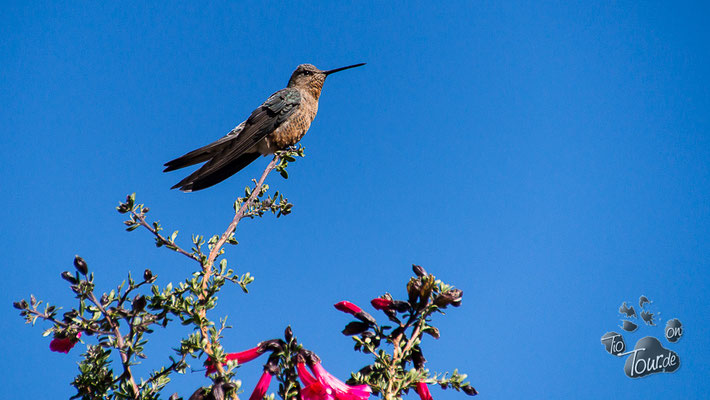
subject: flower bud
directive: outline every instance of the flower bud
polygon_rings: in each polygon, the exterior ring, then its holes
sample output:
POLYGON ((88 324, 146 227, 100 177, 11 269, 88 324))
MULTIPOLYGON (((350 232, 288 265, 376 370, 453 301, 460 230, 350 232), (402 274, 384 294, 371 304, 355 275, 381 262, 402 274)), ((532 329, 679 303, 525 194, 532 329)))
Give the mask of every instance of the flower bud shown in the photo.
POLYGON ((334 307, 340 311, 353 315, 355 315, 358 313, 362 312, 362 309, 356 305, 348 301, 342 301, 335 304, 334 307))
POLYGON ((65 271, 61 273, 61 277, 68 282, 72 284, 76 284, 79 282, 78 281, 71 272, 67 271, 65 271))
POLYGON ((271 340, 267 340, 259 343, 258 346, 260 352, 271 351, 271 352, 280 351, 284 349, 285 343, 282 339, 272 339, 271 340))
POLYGON ((428 275, 428 274, 424 268, 419 265, 414 265, 413 263, 412 267, 413 271, 418 277, 422 277, 428 275))
POLYGON ((376 321, 370 314, 363 311, 360 312, 355 314, 354 316, 360 320, 364 322, 366 322, 372 325, 376 325, 376 321))
POLYGON ((422 285, 421 279, 416 278, 411 278, 407 285, 407 290, 410 304, 415 304, 419 296, 422 285))
POLYGON ((461 388, 461 390, 465 393, 470 396, 474 396, 478 394, 478 393, 475 388, 469 385, 462 385, 461 388))
POLYGON ((378 310, 384 310, 389 309, 392 305, 393 301, 391 299, 383 298, 376 298, 372 300, 371 299, 371 303, 374 308, 378 310))
POLYGON ((410 306, 409 302, 398 300, 393 300, 391 308, 401 313, 401 312, 405 312, 409 310, 410 306))
POLYGON ((434 303, 437 307, 441 308, 445 308, 449 305, 452 305, 456 307, 460 305, 463 293, 461 289, 451 289, 447 291, 442 293, 441 293, 435 298, 434 303))
POLYGON ((88 266, 84 259, 77 255, 76 254, 74 261, 74 265, 78 272, 79 272, 83 275, 86 275, 88 272, 88 266))
POLYGON ((134 312, 138 312, 142 311, 145 307, 147 302, 145 296, 139 295, 137 295, 134 299, 132 303, 132 307, 134 312))
POLYGON ((342 332, 344 335, 349 336, 360 334, 368 330, 370 325, 368 323, 356 321, 353 321, 346 325, 342 332))
POLYGON ((419 346, 415 346, 412 350, 412 361, 416 369, 421 369, 424 365, 426 361, 419 346))
POLYGON ((152 271, 149 269, 145 269, 143 276, 143 277, 146 282, 151 282, 155 279, 154 278, 152 271))
POLYGON ((23 299, 22 301, 16 302, 13 303, 13 307, 14 307, 17 309, 23 310, 28 308, 28 304, 26 300, 23 299))

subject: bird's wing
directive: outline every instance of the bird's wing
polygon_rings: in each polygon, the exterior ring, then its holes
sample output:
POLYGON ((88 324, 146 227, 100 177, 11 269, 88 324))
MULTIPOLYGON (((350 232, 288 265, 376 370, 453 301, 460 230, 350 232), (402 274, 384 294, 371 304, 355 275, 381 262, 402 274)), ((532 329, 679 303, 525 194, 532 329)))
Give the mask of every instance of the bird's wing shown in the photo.
POLYGON ((240 124, 229 132, 228 134, 214 142, 190 152, 180 157, 170 161, 164 164, 166 167, 163 172, 167 172, 193 165, 206 161, 213 157, 214 154, 218 152, 230 141, 235 138, 242 130, 246 121, 240 124))
POLYGON ((279 91, 270 96, 261 106, 254 110, 248 119, 228 135, 213 143, 191 152, 177 159, 165 164, 167 171, 209 160, 206 164, 174 186, 179 187, 183 190, 204 188, 220 182, 246 166, 258 156, 242 157, 246 154, 255 152, 255 150, 251 151, 257 143, 280 126, 295 112, 301 101, 300 93, 296 89, 287 88, 279 91), (240 127, 239 132, 234 132, 240 127), (246 158, 250 160, 245 163, 246 158))

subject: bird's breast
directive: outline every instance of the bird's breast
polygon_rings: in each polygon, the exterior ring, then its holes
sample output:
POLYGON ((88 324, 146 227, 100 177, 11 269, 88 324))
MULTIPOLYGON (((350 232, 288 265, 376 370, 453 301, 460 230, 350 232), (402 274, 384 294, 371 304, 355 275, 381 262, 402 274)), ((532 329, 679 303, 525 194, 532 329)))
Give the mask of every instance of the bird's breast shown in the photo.
POLYGON ((310 102, 301 103, 297 110, 289 117, 287 121, 280 125, 273 133, 268 136, 268 145, 270 152, 274 152, 296 144, 305 135, 309 128, 317 113, 318 104, 315 101, 310 104, 306 104, 310 102))

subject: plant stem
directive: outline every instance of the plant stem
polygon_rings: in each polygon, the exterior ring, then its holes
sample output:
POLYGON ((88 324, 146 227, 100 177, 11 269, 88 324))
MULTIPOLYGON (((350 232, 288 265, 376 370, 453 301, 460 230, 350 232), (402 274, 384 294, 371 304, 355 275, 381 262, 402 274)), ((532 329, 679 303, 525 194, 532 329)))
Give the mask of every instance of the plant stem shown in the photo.
MULTIPOLYGON (((244 202, 236 213, 232 221, 226 230, 212 248, 207 259, 202 265, 203 273, 201 288, 202 292, 198 297, 199 300, 204 301, 208 293, 208 283, 212 273, 214 262, 221 252, 221 249, 228 239, 234 232, 241 219, 244 218, 246 211, 258 196, 267 176, 276 166, 281 158, 276 154, 273 159, 267 166, 247 200, 244 202)), ((209 337, 207 324, 200 326, 201 335, 207 342, 205 350, 208 356, 212 357, 217 369, 220 374, 224 373, 223 365, 213 358, 212 343, 209 337)), ((206 309, 200 309, 199 316, 203 319, 206 315, 206 309)))
POLYGON ((134 211, 131 211, 131 214, 138 220, 139 224, 143 226, 147 229, 159 240, 169 248, 194 260, 199 262, 200 260, 198 257, 186 251, 178 246, 173 242, 169 240, 160 234, 159 231, 146 221, 145 216, 134 211))
POLYGON ((87 297, 91 302, 95 304, 100 311, 105 317, 113 332, 116 338, 116 342, 122 362, 125 377, 127 378, 131 385, 133 390, 133 398, 138 399, 139 397, 139 392, 137 384, 136 384, 130 369, 130 360, 124 349, 125 347, 125 343, 122 335, 120 332, 119 327, 101 304, 96 298, 93 292, 89 292, 87 297))

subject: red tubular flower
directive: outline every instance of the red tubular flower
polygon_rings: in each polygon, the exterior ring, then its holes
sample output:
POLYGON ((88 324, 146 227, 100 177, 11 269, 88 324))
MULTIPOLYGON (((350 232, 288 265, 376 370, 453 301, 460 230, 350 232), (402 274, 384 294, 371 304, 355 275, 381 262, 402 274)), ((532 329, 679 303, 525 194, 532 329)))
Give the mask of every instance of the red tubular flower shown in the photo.
POLYGON ((66 337, 62 338, 55 336, 50 343, 50 350, 55 352, 68 353, 75 345, 79 340, 82 334, 83 333, 79 332, 73 337, 66 337))
POLYGON ((318 381, 317 380, 317 379, 311 375, 309 371, 307 369, 304 362, 298 362, 297 365, 297 370, 299 377, 305 385, 310 385, 318 381))
POLYGON ((390 308, 392 306, 393 302, 392 300, 384 298, 376 298, 372 300, 371 299, 371 303, 374 308, 380 310, 386 310, 390 308))
POLYGON ((297 370, 299 377, 305 386, 300 391, 301 396, 301 400, 334 400, 333 392, 331 388, 327 388, 323 385, 314 377, 310 373, 303 362, 299 362, 297 365, 297 370))
POLYGON ((433 400, 432 395, 431 395, 427 385, 425 382, 418 382, 416 386, 416 391, 419 395, 421 399, 422 400, 433 400))
MULTIPOLYGON (((256 347, 242 352, 234 353, 230 353, 225 356, 225 365, 227 362, 236 360, 238 364, 242 364, 251 361, 260 356, 263 352, 261 344, 256 347)), ((207 361, 205 363, 207 369, 205 375, 208 375, 217 372, 217 367, 211 362, 211 358, 208 357, 207 361)))
POLYGON ((348 301, 342 301, 340 302, 335 304, 334 307, 340 311, 353 315, 355 315, 362 312, 363 311, 361 308, 354 304, 348 301))
POLYGON ((335 397, 336 400, 364 400, 368 399, 372 389, 367 385, 350 386, 341 381, 329 373, 322 367, 320 361, 310 366, 318 382, 326 389, 326 393, 331 397, 335 397))
POLYGON ((265 370, 262 375, 249 399, 250 400, 262 400, 267 391, 271 381, 272 377, 271 373, 265 370))

